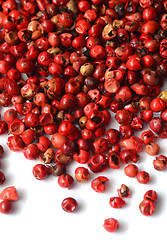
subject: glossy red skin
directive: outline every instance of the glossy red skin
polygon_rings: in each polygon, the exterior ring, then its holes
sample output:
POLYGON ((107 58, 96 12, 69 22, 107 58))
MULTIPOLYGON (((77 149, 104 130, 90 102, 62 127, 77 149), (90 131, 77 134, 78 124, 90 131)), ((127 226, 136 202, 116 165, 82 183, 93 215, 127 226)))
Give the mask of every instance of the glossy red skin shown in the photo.
POLYGON ((51 142, 48 137, 44 136, 40 136, 39 138, 39 142, 37 143, 36 144, 39 150, 43 152, 45 152, 49 147, 51 143, 51 142))
POLYGON ((119 102, 115 100, 112 102, 111 102, 110 106, 110 110, 115 113, 119 110, 121 110, 123 108, 123 104, 122 104, 119 102))
POLYGON ((158 200, 158 195, 156 191, 152 190, 148 190, 144 195, 144 199, 146 199, 150 200, 154 202, 157 202, 158 200))
POLYGON ((26 115, 24 119, 25 125, 29 127, 35 127, 39 125, 39 116, 37 114, 33 113, 30 113, 26 114, 26 115))
POLYGON ((75 154, 76 150, 76 143, 72 140, 68 139, 62 144, 61 149, 61 150, 64 154, 69 155, 73 155, 74 152, 75 154))
POLYGON ((98 110, 98 105, 94 103, 88 103, 84 108, 83 110, 85 115, 88 117, 89 114, 91 113, 91 115, 93 110, 98 110))
POLYGON ((146 216, 150 216, 154 213, 155 209, 155 204, 154 202, 147 199, 145 199, 139 204, 139 208, 141 213, 146 216))
POLYGON ((131 47, 127 44, 122 44, 121 46, 116 48, 115 50, 116 56, 117 58, 123 61, 127 59, 132 53, 132 51, 131 47))
POLYGON ((78 182, 83 182, 88 181, 90 174, 87 168, 83 167, 79 167, 75 169, 75 177, 78 182))
POLYGON ((105 55, 105 51, 103 47, 101 45, 97 45, 93 47, 90 49, 90 56, 95 59, 97 60, 101 60, 105 55))
POLYGON ((0 121, 0 135, 1 135, 7 132, 8 128, 8 126, 6 122, 4 121, 0 121))
MULTIPOLYGON (((63 75, 68 79, 75 77, 77 75, 77 71, 79 70, 75 69, 75 65, 74 67, 70 65, 68 66, 67 67, 63 69, 63 71, 62 75, 63 75)), ((75 78, 74 81, 76 82, 78 81, 75 81, 75 78)), ((79 92, 79 91, 80 90, 76 91, 79 92)), ((78 83, 79 85, 79 82, 78 83)))
POLYGON ((26 103, 15 103, 15 108, 16 110, 19 114, 24 116, 25 115, 26 115, 32 111, 33 104, 28 102, 26 103))
POLYGON ((6 179, 4 174, 1 170, 0 173, 0 185, 2 185, 5 181, 6 179))
POLYGON ((142 26, 142 29, 141 29, 144 34, 154 34, 157 30, 159 26, 157 22, 153 20, 151 21, 149 21, 142 26))
POLYGON ((17 201, 19 196, 18 197, 18 193, 15 187, 13 186, 9 186, 11 187, 8 187, 2 190, 2 192, 0 194, 0 199, 4 200, 17 201))
POLYGON ((100 138, 95 141, 93 143, 94 152, 98 154, 106 153, 109 149, 109 145, 108 141, 104 138, 100 138))
POLYGON ((86 93, 82 92, 78 93, 76 96, 77 104, 79 108, 85 107, 88 103, 89 99, 89 97, 86 93))
POLYGON ((83 129, 81 132, 81 137, 88 140, 92 140, 94 136, 94 135, 93 131, 87 129, 83 129))
POLYGON ((90 30, 90 23, 84 19, 80 20, 76 23, 75 29, 78 34, 81 34, 86 35, 88 30, 89 28, 90 30))
POLYGON ((139 159, 139 155, 138 155, 137 151, 133 150, 124 150, 120 151, 120 154, 119 154, 121 162, 125 164, 126 164, 130 161, 135 162, 133 163, 137 163, 139 159))
MULTIPOLYGON (((62 25, 65 27, 70 27, 72 25, 73 21, 70 14, 68 13, 61 13, 63 14, 59 15, 59 21, 61 24, 62 25)), ((50 30, 49 32, 51 32, 50 30)))
POLYGON ((105 183, 110 180, 108 178, 103 176, 100 176, 98 177, 93 180, 92 180, 91 184, 91 188, 95 191, 99 193, 106 191, 105 190, 105 183))
POLYGON ((36 134, 35 130, 29 129, 28 129, 23 132, 21 137, 24 143, 28 145, 34 142, 35 140, 36 134))
POLYGON ((48 175, 48 167, 44 166, 46 165, 40 164, 38 164, 34 166, 32 172, 34 176, 37 180, 41 180, 45 179, 48 175))
POLYGON ((44 126, 44 130, 46 134, 51 135, 55 134, 56 133, 58 129, 57 125, 53 123, 54 124, 49 124, 44 126))
POLYGON ((111 115, 109 111, 107 110, 102 110, 103 118, 104 119, 103 123, 105 126, 109 124, 111 120, 111 115))
POLYGON ((46 102, 47 104, 47 99, 45 94, 43 93, 38 93, 34 96, 33 100, 36 105, 40 107, 41 106, 43 106, 46 102))
POLYGON ((58 76, 61 75, 63 70, 61 66, 60 65, 53 62, 51 62, 48 69, 50 73, 54 76, 58 76))
POLYGON ((22 42, 17 45, 11 46, 10 51, 12 55, 11 57, 9 54, 6 60, 8 59, 9 62, 9 59, 16 62, 16 59, 14 58, 19 58, 17 57, 21 58, 26 49, 26 44, 22 42), (12 57, 13 55, 13 59, 12 57))
POLYGON ((166 104, 164 100, 160 98, 155 98, 151 101, 150 105, 150 109, 154 112, 156 112, 163 111, 165 109, 166 105, 166 104))
POLYGON ((81 149, 80 149, 79 153, 74 153, 73 156, 74 160, 79 163, 83 164, 87 163, 90 157, 90 153, 88 151, 81 149))
POLYGON ((99 138, 103 136, 104 136, 104 135, 106 131, 106 129, 104 125, 100 126, 96 129, 94 133, 95 137, 99 138))
MULTIPOLYGON (((40 110, 41 110, 41 113, 45 113, 56 114, 57 112, 57 110, 55 106, 53 105, 47 104, 49 103, 46 103, 42 105, 40 110)), ((39 113, 38 115, 40 115, 40 111, 39 113)), ((39 110, 39 107, 38 108, 39 110)))
POLYGON ((20 80, 18 79, 22 76, 21 75, 18 71, 18 70, 15 69, 11 69, 7 72, 7 76, 11 79, 16 80, 20 80))
POLYGON ((59 186, 63 188, 68 188, 69 190, 72 186, 74 180, 72 176, 68 174, 65 173, 65 174, 60 175, 58 178, 58 182, 59 186))
POLYGON ((49 39, 45 37, 41 37, 37 39, 36 42, 37 49, 41 51, 47 51, 47 50, 49 47, 49 39))
POLYGON ((161 133, 163 131, 164 127, 164 120, 162 118, 156 117, 154 118, 149 122, 149 126, 153 132, 154 131, 156 133, 161 133))
POLYGON ((143 66, 147 68, 148 66, 148 68, 152 66, 153 66, 154 62, 154 61, 153 57, 149 55, 146 55, 142 57, 141 61, 143 66))
POLYGON ((26 73, 26 74, 31 72, 34 68, 33 62, 29 59, 23 58, 19 59, 16 63, 16 67, 18 71, 22 73, 26 73))
POLYGON ((68 136, 72 134, 73 134, 74 128, 74 126, 71 122, 67 121, 62 121, 62 122, 59 127, 58 129, 58 133, 64 136, 68 136))
POLYGON ((43 19, 41 22, 41 24, 43 28, 43 30, 47 33, 55 31, 54 30, 54 23, 50 22, 52 21, 48 19, 43 19))
POLYGON ((64 47, 69 48, 67 47, 71 47, 72 41, 72 34, 70 33, 63 33, 59 35, 60 39, 60 44, 64 47))
POLYGON ((130 125, 122 125, 119 127, 119 131, 122 137, 122 139, 126 139, 131 137, 133 134, 134 130, 132 126, 130 125))
POLYGON ((120 134, 118 130, 114 129, 109 129, 106 133, 106 137, 110 144, 113 145, 117 144, 119 142, 120 138, 120 134))
POLYGON ((36 84, 30 83, 26 83, 21 89, 21 93, 22 97, 29 99, 32 99, 38 91, 39 89, 39 88, 36 84))
POLYGON ((127 165, 124 169, 124 171, 125 175, 132 178, 132 177, 136 177, 136 176, 138 172, 138 167, 137 166, 133 164, 131 164, 127 165))
POLYGON ((2 145, 0 145, 0 157, 1 159, 4 153, 4 150, 2 145))
POLYGON ((27 159, 32 160, 36 159, 39 155, 39 151, 38 147, 34 144, 29 144, 28 146, 24 148, 23 153, 24 155, 27 159))
POLYGON ((0 60, 0 73, 5 74, 7 73, 10 68, 10 63, 4 60, 0 60))
POLYGON ((103 226, 106 231, 111 232, 115 232, 119 227, 119 223, 116 219, 112 218, 109 218, 105 220, 103 226))
POLYGON ((116 208, 120 208, 124 206, 125 205, 125 201, 120 197, 114 197, 110 198, 110 199, 109 203, 111 207, 116 208))
POLYGON ((150 130, 149 130, 147 131, 146 131, 141 134, 141 138, 144 144, 146 144, 150 143, 154 141, 155 137, 154 133, 150 130))
POLYGON ((77 141, 78 149, 81 150, 81 149, 89 152, 89 151, 91 148, 91 142, 90 141, 86 139, 81 138, 77 141))
POLYGON ((53 124, 53 115, 50 113, 42 113, 39 117, 39 125, 45 126, 49 124, 53 124))
POLYGON ((74 95, 70 93, 68 93, 64 95, 63 96, 60 101, 60 109, 61 109, 65 110, 74 108, 77 104, 77 101, 74 95))
POLYGON ((8 127, 9 131, 14 135, 20 135, 24 132, 25 128, 25 126, 23 122, 19 119, 15 118, 17 119, 12 120, 14 121, 9 122, 8 127))
POLYGON ((22 137, 20 137, 16 135, 14 136, 8 137, 8 141, 7 144, 10 149, 11 150, 15 152, 20 151, 24 149, 24 143, 21 138, 22 137))
POLYGON ((78 7, 81 12, 85 12, 86 10, 90 9, 90 3, 88 1, 84 0, 78 2, 78 7))
POLYGON ((121 86, 116 94, 115 99, 118 101, 122 101, 124 103, 129 102, 132 97, 132 93, 129 87, 127 86, 123 86, 122 88, 121 86))
POLYGON ((96 154, 90 158, 87 163, 87 164, 91 171, 95 173, 104 171, 108 166, 108 164, 107 157, 103 154, 96 154))
POLYGON ((161 118, 165 121, 167 121, 167 109, 166 109, 162 111, 160 117, 161 115, 161 118))
POLYGON ((140 152, 142 149, 142 147, 143 143, 141 139, 135 136, 131 136, 130 138, 122 140, 121 143, 121 144, 125 149, 130 150, 135 150, 140 152))
POLYGON ((153 117, 153 112, 150 110, 145 110, 142 112, 140 112, 140 115, 141 119, 145 121, 145 122, 149 122, 153 117))
POLYGON ((37 59, 39 64, 46 66, 46 67, 49 66, 50 62, 51 64, 52 59, 51 58, 51 54, 45 51, 44 51, 39 54, 37 59))
POLYGON ((70 198, 65 198, 62 202, 62 209, 65 211, 69 213, 76 211, 78 205, 77 201, 73 198, 69 197, 70 198))
POLYGON ((17 83, 14 79, 7 79, 5 84, 5 88, 7 92, 10 96, 19 95, 20 91, 19 85, 17 83))
POLYGON ((128 59, 126 63, 126 68, 127 66, 128 70, 137 71, 141 70, 141 62, 140 64, 141 58, 140 60, 139 56, 135 55, 131 55, 128 59))
POLYGON ((154 168, 158 171, 162 171, 166 169, 167 167, 167 160, 166 156, 162 155, 161 155, 157 157, 153 160, 153 164, 154 168))
POLYGON ((144 124, 141 118, 136 116, 136 117, 133 118, 131 124, 130 124, 135 130, 139 131, 143 130, 143 124, 144 124))
POLYGON ((57 36, 56 32, 52 32, 48 34, 49 36, 48 41, 52 47, 57 47, 59 45, 60 41, 59 37, 57 36))
POLYGON ((128 111, 124 110, 118 110, 116 113, 115 118, 119 124, 123 125, 127 125, 131 123, 133 116, 133 114, 128 111))
POLYGON ((144 171, 141 171, 137 173, 136 178, 138 182, 142 184, 146 184, 150 181, 150 177, 148 173, 144 171))
POLYGON ((132 90, 136 92, 134 93, 138 93, 136 94, 140 95, 148 96, 148 90, 146 86, 142 83, 134 83, 131 87, 132 90))
POLYGON ((4 214, 9 214, 12 210, 13 207, 12 204, 13 206, 12 201, 8 200, 3 200, 2 202, 1 200, 0 207, 0 212, 4 214))
POLYGON ((5 17, 4 15, 3 22, 3 27, 6 29, 10 30, 14 30, 16 25, 16 20, 15 22, 14 18, 10 17, 12 16, 7 15, 5 17))
POLYGON ((77 49, 81 47, 81 48, 85 46, 85 39, 81 36, 77 36, 79 37, 74 38, 72 42, 72 46, 77 49))
POLYGON ((59 148, 62 146, 62 145, 66 140, 67 139, 66 136, 64 136, 58 133, 57 133, 53 134, 53 135, 51 139, 51 142, 54 147, 59 148))

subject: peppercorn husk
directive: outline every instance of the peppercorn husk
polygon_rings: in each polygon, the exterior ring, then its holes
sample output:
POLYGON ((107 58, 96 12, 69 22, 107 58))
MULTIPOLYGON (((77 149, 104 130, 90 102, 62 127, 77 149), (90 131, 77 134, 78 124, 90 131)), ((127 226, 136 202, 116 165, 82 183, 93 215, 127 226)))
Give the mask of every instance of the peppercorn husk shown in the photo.
POLYGON ((74 12, 72 13, 77 15, 78 13, 78 6, 76 2, 77 1, 71 0, 67 3, 67 5, 66 6, 69 11, 74 12))
POLYGON ((48 148, 40 157, 41 162, 45 164, 47 164, 51 163, 54 158, 54 149, 52 148, 48 148))
POLYGON ((47 52, 49 52, 52 56, 53 57, 58 54, 61 54, 62 52, 62 50, 60 48, 56 47, 52 47, 48 49, 47 52))
POLYGON ((90 63, 86 63, 84 64, 80 67, 80 71, 82 75, 86 77, 91 75, 92 74, 94 69, 93 64, 90 63))
POLYGON ((167 101, 167 91, 162 91, 158 96, 158 98, 160 98, 164 100, 166 103, 167 101))

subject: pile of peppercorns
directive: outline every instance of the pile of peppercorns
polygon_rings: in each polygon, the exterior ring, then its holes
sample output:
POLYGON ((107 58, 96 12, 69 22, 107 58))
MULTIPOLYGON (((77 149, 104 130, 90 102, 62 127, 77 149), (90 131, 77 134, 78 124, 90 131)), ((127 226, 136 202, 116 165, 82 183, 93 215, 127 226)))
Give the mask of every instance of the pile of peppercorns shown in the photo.
MULTIPOLYGON (((79 182, 88 181, 90 174, 103 172, 108 168, 117 169, 125 163, 124 173, 129 177, 135 177, 140 184, 147 184, 150 179, 149 173, 145 171, 138 172, 138 167, 134 164, 139 161, 139 153, 145 145, 145 152, 153 157, 160 153, 160 146, 154 141, 158 138, 167 138, 167 91, 160 92, 167 72, 167 0, 25 0, 21 0, 19 5, 15 0, 0 0, 0 75, 0 105, 7 108, 0 123, 0 134, 9 133, 7 144, 10 150, 15 152, 22 151, 26 159, 33 160, 38 159, 42 162, 35 165, 32 171, 35 178, 42 181, 49 175, 58 176, 58 183, 61 187, 71 189, 74 179, 67 171, 68 165, 75 161, 82 165, 75 170, 75 180, 79 182), (108 127, 112 120, 110 110, 115 115, 115 119, 120 126, 118 130, 108 127), (145 124, 149 124, 150 129, 141 133, 141 137, 136 137, 135 133, 143 130, 145 124)), ((12 201, 16 201, 18 197, 17 190, 12 186, 3 190, 0 197, 4 201, 0 202, 0 212, 9 213, 12 208, 12 201)), ((141 212, 145 215, 153 215, 157 195, 155 191, 149 190, 144 196, 143 200, 139 207, 141 212)), ((116 209, 126 204, 123 198, 130 196, 129 188, 122 184, 117 197, 110 198, 110 205, 116 209)), ((104 183, 110 180, 104 176, 99 176, 91 182, 92 189, 99 193, 105 191, 104 183)), ((167 158, 163 155, 158 155, 153 162, 155 170, 161 171, 167 168, 167 158)), ((72 198, 65 198, 62 203, 62 208, 68 212, 73 212, 77 206, 76 200, 72 198)), ((107 231, 113 232, 120 226, 116 219, 110 218, 105 220, 104 227, 107 231)), ((4 184, 5 178, 4 173, 0 171, 0 184, 4 184)), ((0 158, 4 148, 0 147, 0 158)))

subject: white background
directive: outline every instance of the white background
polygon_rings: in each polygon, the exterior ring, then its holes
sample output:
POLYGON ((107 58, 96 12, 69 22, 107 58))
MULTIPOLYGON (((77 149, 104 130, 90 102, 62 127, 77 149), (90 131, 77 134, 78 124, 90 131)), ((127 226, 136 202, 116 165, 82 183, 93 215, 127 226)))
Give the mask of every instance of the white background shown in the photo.
MULTIPOLYGON (((16 239, 20 240, 24 238, 41 239, 63 237, 60 239, 71 239, 75 240, 90 239, 102 239, 107 240, 112 238, 117 239, 131 239, 135 236, 136 239, 151 239, 159 236, 160 231, 165 237, 166 231, 167 201, 167 185, 166 187, 167 178, 166 171, 159 172, 154 169, 152 163, 154 158, 146 154, 144 150, 140 153, 140 160, 137 164, 140 170, 144 170, 150 172, 151 182, 145 185, 138 183, 136 179, 125 176, 123 169, 125 165, 122 164, 119 170, 109 169, 102 173, 95 174, 91 172, 89 181, 84 183, 79 183, 75 180, 73 187, 69 190, 61 188, 57 183, 57 177, 51 176, 42 181, 36 180, 32 174, 32 169, 35 164, 40 163, 40 160, 27 160, 21 152, 17 153, 9 151, 6 142, 8 135, 0 135, 0 144, 3 145, 5 152, 4 156, 1 160, 2 164, 1 168, 6 176, 6 182, 0 187, 0 191, 8 186, 14 186, 17 188, 19 195, 18 201, 14 203, 14 211, 8 215, 0 214, 0 235, 2 239, 16 239), (154 215, 147 217, 141 214, 138 207, 143 198, 144 193, 151 189, 157 191, 159 198, 154 215), (125 199, 126 205, 120 209, 114 209, 110 207, 109 202, 110 197, 117 196, 117 190, 122 183, 126 184, 129 188, 131 192, 131 198, 125 199), (103 175, 109 178, 109 182, 106 183, 106 191, 103 193, 97 193, 90 188, 91 180, 100 175, 103 175), (78 210, 73 213, 64 212, 61 207, 61 201, 67 197, 74 197, 78 203, 78 210), (114 217, 120 222, 120 229, 114 233, 108 233, 103 227, 104 220, 110 217, 114 217)), ((67 168, 69 173, 74 177, 75 168, 82 165, 72 161, 67 168)), ((161 150, 160 154, 166 154, 166 140, 155 140, 161 146, 161 150)), ((118 128, 113 114, 111 127, 118 128)), ((83 166, 88 167, 85 163, 83 166)))

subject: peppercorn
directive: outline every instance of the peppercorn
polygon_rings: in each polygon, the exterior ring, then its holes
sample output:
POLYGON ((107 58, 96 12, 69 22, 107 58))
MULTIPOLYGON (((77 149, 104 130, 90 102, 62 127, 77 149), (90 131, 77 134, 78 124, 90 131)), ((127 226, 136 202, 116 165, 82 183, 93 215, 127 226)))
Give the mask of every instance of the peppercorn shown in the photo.
POLYGON ((119 227, 119 223, 116 219, 112 218, 109 218, 105 220, 103 226, 106 231, 111 232, 115 232, 119 227))
POLYGON ((65 198, 62 202, 62 209, 67 212, 70 213, 75 211, 77 207, 78 203, 77 205, 77 201, 73 198, 69 197, 70 198, 65 198))

